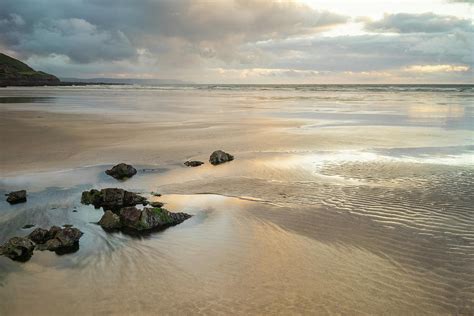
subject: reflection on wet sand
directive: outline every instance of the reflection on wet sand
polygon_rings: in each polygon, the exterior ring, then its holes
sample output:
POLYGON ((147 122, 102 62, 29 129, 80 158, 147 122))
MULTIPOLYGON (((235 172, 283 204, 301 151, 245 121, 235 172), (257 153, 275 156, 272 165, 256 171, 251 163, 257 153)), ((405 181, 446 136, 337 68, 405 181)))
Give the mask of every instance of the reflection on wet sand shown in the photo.
MULTIPOLYGON (((473 292, 468 289, 473 282, 471 262, 474 236, 470 230, 469 212, 472 201, 472 168, 447 166, 434 168, 430 164, 403 162, 382 163, 372 155, 352 154, 339 159, 267 155, 259 159, 241 159, 227 165, 194 169, 170 166, 153 173, 154 168, 141 168, 136 176, 120 185, 146 195, 151 191, 201 193, 190 195, 167 194, 149 199, 163 201, 168 210, 195 214, 190 220, 164 231, 137 239, 120 233, 108 234, 96 224, 103 211, 79 204, 80 192, 87 187, 86 180, 95 182, 95 187, 109 187, 114 180, 100 175, 106 166, 91 167, 32 177, 33 182, 64 186, 73 179, 82 179, 85 183, 71 188, 52 187, 31 193, 30 202, 2 215, 2 240, 25 231, 20 228, 27 222, 35 222, 40 226, 72 224, 84 231, 80 250, 73 256, 57 257, 51 254, 38 253, 26 264, 18 266, 4 258, 0 258, 2 266, 0 296, 6 299, 1 311, 8 314, 25 313, 34 306, 47 313, 62 313, 74 306, 78 313, 149 313, 157 307, 165 313, 290 313, 295 311, 324 313, 330 311, 378 314, 388 310, 394 313, 445 313, 470 311, 473 292), (28 303, 21 304, 15 299, 20 291, 28 303), (44 293, 54 291, 55 295, 38 296, 37 292, 44 293), (89 304, 77 304, 78 297, 89 304), (372 174, 375 182, 363 175, 372 174)), ((22 176, 4 182, 5 187, 25 184, 22 176)))
MULTIPOLYGON (((194 211, 195 217, 188 222, 145 239, 136 239, 119 234, 106 234, 97 227, 91 228, 98 237, 91 238, 85 247, 95 249, 87 251, 80 250, 75 256, 61 257, 39 254, 30 262, 11 272, 2 280, 5 286, 0 289, 3 313, 22 314, 36 308, 45 313, 62 314, 74 308, 75 313, 122 313, 131 314, 150 313, 157 308, 166 313, 258 313, 289 313, 295 311, 311 313, 322 313, 332 310, 349 313, 366 312, 377 314, 389 310, 395 313, 419 312, 430 313, 442 313, 454 307, 441 302, 433 303, 433 296, 444 297, 443 288, 434 294, 430 286, 428 293, 420 281, 427 281, 426 277, 406 267, 394 264, 394 259, 375 254, 357 241, 353 244, 345 242, 343 236, 339 242, 330 243, 318 240, 317 236, 326 223, 299 218, 297 214, 279 211, 293 224, 315 225, 312 231, 319 231, 313 236, 293 232, 266 219, 275 210, 252 202, 212 195, 182 196, 171 195, 164 199, 171 210, 194 211), (25 303, 16 304, 18 292, 25 303), (38 293, 55 293, 51 295, 38 296, 38 293), (373 292, 380 293, 374 298, 373 292)), ((350 218, 345 218, 341 227, 348 226, 350 218)), ((1 261, 8 267, 11 263, 1 261)))

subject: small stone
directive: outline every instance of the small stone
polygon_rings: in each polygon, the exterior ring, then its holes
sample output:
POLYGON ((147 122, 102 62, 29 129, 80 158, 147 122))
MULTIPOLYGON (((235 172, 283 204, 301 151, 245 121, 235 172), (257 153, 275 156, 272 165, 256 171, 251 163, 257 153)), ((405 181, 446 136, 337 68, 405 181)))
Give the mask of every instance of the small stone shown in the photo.
POLYGON ((22 203, 27 201, 26 194, 26 190, 22 190, 18 191, 11 192, 8 194, 6 194, 7 198, 6 201, 11 204, 13 204, 22 203))
POLYGON ((155 207, 162 208, 160 207, 164 206, 164 203, 157 201, 153 202, 150 202, 150 206, 155 207))
POLYGON ((22 229, 27 229, 31 228, 35 226, 34 224, 27 224, 23 226, 22 229))
POLYGON ((202 165, 203 163, 204 165, 204 162, 198 161, 186 161, 184 164, 189 167, 197 167, 202 165))
POLYGON ((231 155, 221 150, 216 150, 218 151, 214 151, 211 155, 209 161, 212 165, 216 165, 220 164, 234 160, 234 156, 231 155))
POLYGON ((121 228, 121 226, 120 217, 116 214, 109 210, 107 210, 102 217, 98 223, 103 229, 108 230, 113 230, 121 228))
POLYGON ((125 179, 130 178, 136 174, 137 170, 132 166, 124 163, 121 163, 117 165, 108 170, 105 171, 106 174, 111 176, 115 178, 116 179, 121 180, 125 179))

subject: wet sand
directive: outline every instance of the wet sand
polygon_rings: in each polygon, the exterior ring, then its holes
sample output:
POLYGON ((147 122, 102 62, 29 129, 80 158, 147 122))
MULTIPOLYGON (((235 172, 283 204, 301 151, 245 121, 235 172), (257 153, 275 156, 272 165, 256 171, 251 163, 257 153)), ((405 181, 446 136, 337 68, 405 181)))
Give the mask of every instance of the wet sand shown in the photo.
POLYGON ((458 131, 447 131, 435 128, 401 127, 341 127, 319 130, 315 133, 304 131, 304 123, 297 120, 274 120, 256 119, 222 123, 212 122, 212 126, 198 122, 176 125, 148 121, 138 122, 128 122, 113 115, 103 115, 51 113, 44 111, 25 111, 3 110, 0 124, 2 151, 0 171, 4 176, 38 171, 59 170, 98 164, 109 164, 120 160, 143 164, 154 164, 178 162, 188 159, 208 159, 209 153, 217 148, 221 148, 244 155, 257 152, 300 152, 350 150, 364 150, 367 143, 376 148, 399 148, 424 146, 467 146, 472 143, 458 131))
POLYGON ((346 89, 341 91, 280 89, 199 90, 195 89, 36 88, 0 90, 0 127, 2 148, 1 163, 0 194, 23 187, 29 191, 28 203, 11 206, 0 200, 0 242, 30 232, 20 227, 31 222, 39 227, 73 224, 84 232, 79 251, 69 255, 36 252, 29 262, 21 264, 0 256, 0 315, 23 315, 35 310, 39 315, 82 314, 228 314, 466 314, 474 313, 474 232, 473 93, 468 91, 407 91, 346 89), (80 193, 86 189, 118 186, 164 202, 167 209, 192 213, 193 218, 175 227, 141 238, 103 231, 96 223, 103 211, 80 204, 80 193), (235 155, 237 160, 223 165, 188 168, 181 164, 188 159, 206 160, 214 149, 223 149, 235 155), (139 174, 120 183, 102 172, 121 160, 136 165, 139 174), (150 191, 163 193, 161 198, 151 197, 150 191))

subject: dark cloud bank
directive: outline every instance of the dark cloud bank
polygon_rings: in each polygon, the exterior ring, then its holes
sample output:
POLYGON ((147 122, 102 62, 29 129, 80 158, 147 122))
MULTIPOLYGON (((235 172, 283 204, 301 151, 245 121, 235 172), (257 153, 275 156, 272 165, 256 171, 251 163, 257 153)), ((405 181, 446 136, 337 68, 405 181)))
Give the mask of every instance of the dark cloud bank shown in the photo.
POLYGON ((120 71, 126 71, 124 63, 131 66, 142 63, 145 57, 148 67, 155 67, 158 72, 173 74, 171 70, 190 69, 230 68, 235 69, 253 68, 288 69, 280 73, 294 76, 300 70, 313 74, 334 71, 381 71, 416 64, 462 64, 472 68, 473 27, 471 21, 449 16, 440 16, 432 13, 416 14, 388 14, 378 21, 365 20, 364 28, 372 34, 357 36, 324 37, 317 35, 333 27, 350 22, 351 18, 326 11, 315 10, 305 5, 292 2, 272 2, 260 0, 211 1, 170 1, 84 0, 80 1, 62 0, 1 0, 0 5, 0 48, 14 53, 20 58, 37 60, 54 60, 49 64, 52 69, 58 56, 62 56, 61 67, 89 71, 93 68, 110 72, 113 65, 120 71))

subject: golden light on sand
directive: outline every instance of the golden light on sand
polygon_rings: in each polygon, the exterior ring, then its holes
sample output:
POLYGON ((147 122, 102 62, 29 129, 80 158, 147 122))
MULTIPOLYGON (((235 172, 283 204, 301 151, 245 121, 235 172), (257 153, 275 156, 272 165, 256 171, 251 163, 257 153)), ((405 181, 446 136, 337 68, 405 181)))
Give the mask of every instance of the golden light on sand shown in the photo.
POLYGON ((428 105, 414 105, 409 107, 408 114, 410 118, 459 118, 464 116, 465 112, 464 107, 457 105, 442 106, 428 105))

